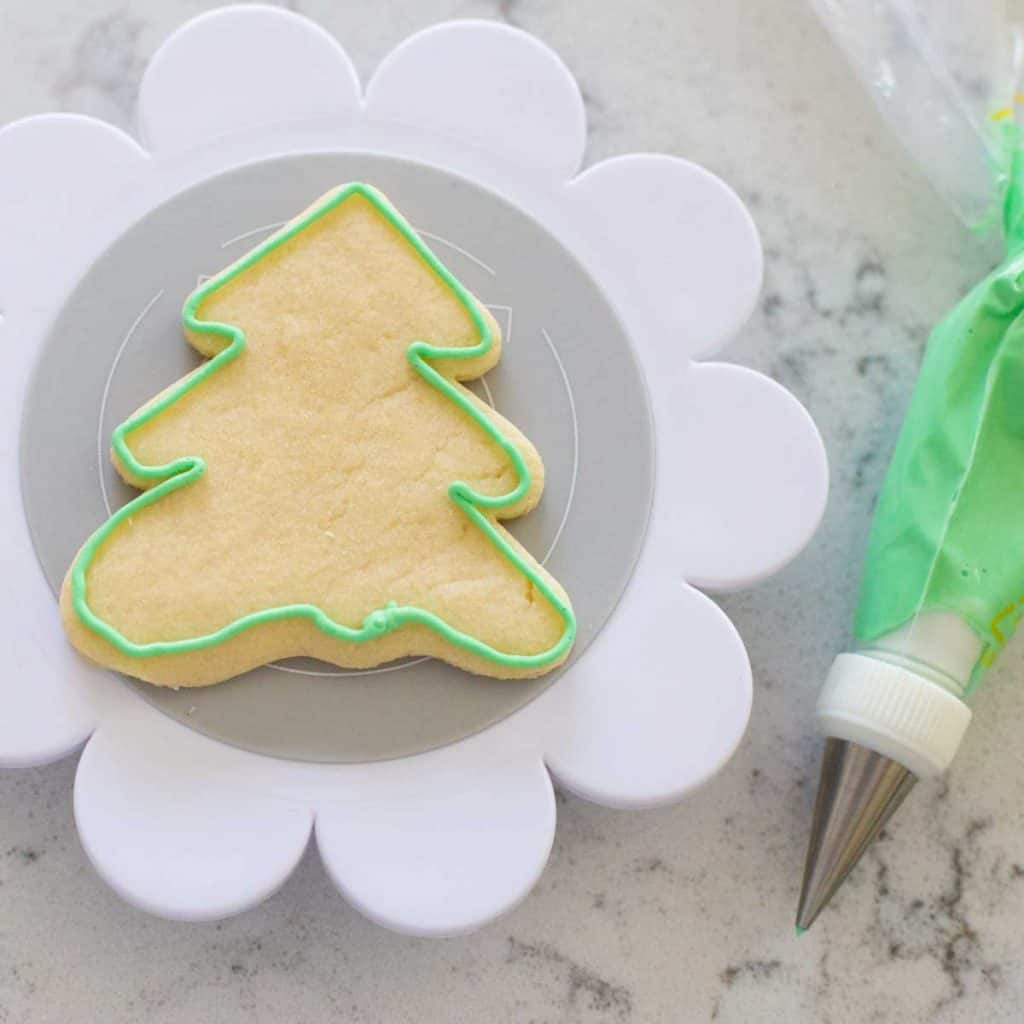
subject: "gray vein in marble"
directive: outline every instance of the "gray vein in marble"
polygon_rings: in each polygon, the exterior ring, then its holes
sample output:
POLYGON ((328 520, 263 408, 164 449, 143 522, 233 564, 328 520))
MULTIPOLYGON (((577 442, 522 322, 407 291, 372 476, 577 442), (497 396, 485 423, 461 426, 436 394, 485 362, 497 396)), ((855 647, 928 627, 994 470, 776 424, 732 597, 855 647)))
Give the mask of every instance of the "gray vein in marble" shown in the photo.
POLYGON ((515 965, 523 963, 529 965, 536 984, 539 965, 545 972, 553 974, 564 987, 563 1005, 567 1014, 571 1015, 578 1011, 585 1011, 588 1020, 626 1021, 631 1017, 633 1009, 633 996, 626 986, 612 982, 591 969, 573 960, 564 953, 547 943, 528 943, 510 936, 506 964, 515 965))
MULTIPOLYGON (((905 903, 905 921, 914 924, 914 934, 909 937, 891 926, 891 906, 903 902, 892 890, 889 865, 884 852, 889 835, 884 831, 878 846, 869 855, 873 866, 877 930, 889 959, 893 961, 917 960, 926 957, 932 959, 946 977, 947 991, 935 1000, 930 1011, 934 1016, 967 995, 967 977, 977 973, 993 989, 999 988, 1002 970, 999 964, 985 960, 978 931, 972 923, 972 915, 964 899, 973 879, 974 864, 979 857, 983 834, 994 826, 991 817, 970 819, 960 834, 950 839, 945 846, 947 862, 943 884, 935 896, 927 901, 917 896, 905 903)), ((932 800, 933 805, 944 805, 949 791, 941 784, 936 787, 932 800)))
POLYGON ((145 22, 125 10, 112 13, 87 24, 76 42, 69 67, 57 85, 56 96, 62 108, 71 109, 107 120, 125 129, 131 125, 138 85, 145 62, 138 46, 145 22))
POLYGON ((502 20, 515 27, 523 27, 520 23, 520 10, 522 6, 522 0, 497 0, 497 16, 502 20))

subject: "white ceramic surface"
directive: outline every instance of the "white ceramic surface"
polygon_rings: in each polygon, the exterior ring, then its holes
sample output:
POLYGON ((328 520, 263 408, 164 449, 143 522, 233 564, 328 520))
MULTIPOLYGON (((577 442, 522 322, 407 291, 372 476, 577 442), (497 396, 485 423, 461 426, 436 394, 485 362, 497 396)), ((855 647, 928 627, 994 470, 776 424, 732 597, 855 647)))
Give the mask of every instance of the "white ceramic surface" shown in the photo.
POLYGON ((750 669, 741 639, 722 611, 692 586, 732 588, 754 582, 782 566, 811 536, 823 512, 828 476, 821 440, 806 412, 785 389, 751 370, 701 362, 741 326, 756 301, 763 267, 757 234, 743 205, 721 181, 684 160, 633 155, 603 162, 577 176, 586 132, 578 85, 556 55, 529 35, 495 23, 454 22, 417 34, 385 58, 362 94, 348 58, 329 34, 297 15, 271 8, 230 8, 195 19, 173 35, 151 60, 138 96, 140 145, 116 128, 88 118, 52 115, 17 122, 0 132, 0 337, 9 361, 0 383, 0 520, 10 541, 0 607, 7 662, 1 678, 0 759, 16 765, 54 761, 87 742, 75 780, 75 814, 84 847, 99 873, 128 901, 160 915, 191 920, 225 916, 257 903, 287 878, 314 832, 325 867, 339 889, 364 914, 395 930, 438 936, 473 929, 518 902, 538 879, 556 827, 552 779, 590 799, 614 806, 646 806, 677 799, 720 769, 744 734, 751 702, 750 669), (210 174, 268 154, 345 147, 392 153, 453 169, 509 197, 571 248, 603 286, 629 330, 647 373, 655 419, 659 478, 646 549, 612 621, 573 671, 526 709, 477 737, 418 757, 372 765, 310 765, 267 758, 219 745, 161 716, 110 676, 85 665, 65 646, 53 600, 36 565, 20 507, 16 440, 20 402, 38 345, 65 292, 102 246, 161 199, 210 174))

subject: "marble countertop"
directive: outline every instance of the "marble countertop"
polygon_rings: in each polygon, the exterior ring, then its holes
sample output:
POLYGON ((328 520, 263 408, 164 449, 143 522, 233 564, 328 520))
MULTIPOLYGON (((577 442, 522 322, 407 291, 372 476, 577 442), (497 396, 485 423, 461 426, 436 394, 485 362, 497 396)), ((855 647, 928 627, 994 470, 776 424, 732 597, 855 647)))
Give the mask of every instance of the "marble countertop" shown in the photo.
MULTIPOLYGON (((805 4, 791 0, 558 4, 548 0, 297 1, 294 5, 340 36, 364 75, 408 32, 452 15, 500 18, 535 32, 561 52, 583 85, 590 119, 589 161, 626 151, 655 150, 692 157, 734 184, 758 220, 766 250, 766 284, 758 314, 726 355, 775 376, 806 404, 822 429, 834 468, 830 507, 818 537, 796 563, 766 585, 721 601, 746 640, 755 672, 754 712, 748 734, 730 765, 708 787, 677 807, 640 814, 613 812, 560 796, 557 842, 546 874, 524 906, 474 936, 442 942, 401 938, 367 923, 336 894, 311 853, 281 891, 260 908, 218 925, 188 926, 153 919, 124 905, 95 877, 78 844, 70 812, 74 762, 0 774, 0 1022, 186 1022, 456 1021, 614 1022, 888 1022, 1019 1021, 1024 998, 1021 927, 1024 916, 1024 752, 1015 724, 1024 720, 1023 643, 1007 653, 976 706, 976 723, 946 781, 921 785, 815 928, 798 942, 792 924, 821 748, 810 723, 814 696, 833 654, 845 645, 869 517, 929 326, 992 263, 994 248, 968 236, 924 183, 877 117, 805 4)), ((145 59, 169 30, 208 5, 198 0, 2 0, 5 29, 0 36, 0 121, 52 109, 83 111, 126 125, 145 59)))

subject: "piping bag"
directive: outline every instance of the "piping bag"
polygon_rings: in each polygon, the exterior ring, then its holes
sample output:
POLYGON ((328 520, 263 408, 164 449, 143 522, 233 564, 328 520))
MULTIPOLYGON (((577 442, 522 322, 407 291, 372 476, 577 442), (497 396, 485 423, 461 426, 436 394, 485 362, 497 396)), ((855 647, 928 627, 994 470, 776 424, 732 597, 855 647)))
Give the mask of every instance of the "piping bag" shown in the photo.
MULTIPOLYGON (((815 721, 826 742, 797 919, 798 932, 809 927, 919 777, 939 775, 949 766, 971 719, 969 701, 1024 612, 1024 150, 1015 105, 1024 101, 1008 84, 991 81, 990 100, 1002 91, 1005 105, 973 110, 935 39, 935 26, 923 23, 909 0, 818 0, 815 6, 889 120, 941 193, 968 225, 986 227, 1001 216, 1005 250, 1001 263, 958 302, 933 331, 877 506, 869 540, 854 627, 856 651, 837 656, 818 699, 815 721)), ((1003 26, 1002 37, 1014 40, 1008 80, 1019 79, 1023 35, 1003 26)))

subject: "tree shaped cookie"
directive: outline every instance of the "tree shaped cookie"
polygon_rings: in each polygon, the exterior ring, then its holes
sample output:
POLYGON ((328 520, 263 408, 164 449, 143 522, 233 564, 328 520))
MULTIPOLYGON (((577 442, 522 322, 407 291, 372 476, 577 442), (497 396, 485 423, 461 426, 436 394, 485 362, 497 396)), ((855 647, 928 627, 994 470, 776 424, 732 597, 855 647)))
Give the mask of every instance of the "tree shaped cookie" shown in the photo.
POLYGON ((109 518, 82 546, 65 580, 60 603, 69 638, 89 659, 159 685, 207 685, 283 657, 305 655, 346 667, 368 667, 408 655, 430 655, 483 675, 509 677, 541 675, 566 659, 576 631, 573 613, 563 589, 499 523, 534 508, 544 487, 541 457, 517 429, 458 382, 485 374, 500 358, 500 330, 485 308, 445 269, 385 197, 367 185, 353 184, 332 191, 258 247, 196 290, 185 303, 184 322, 189 342, 209 360, 142 408, 114 431, 112 459, 124 479, 144 492, 109 518))

